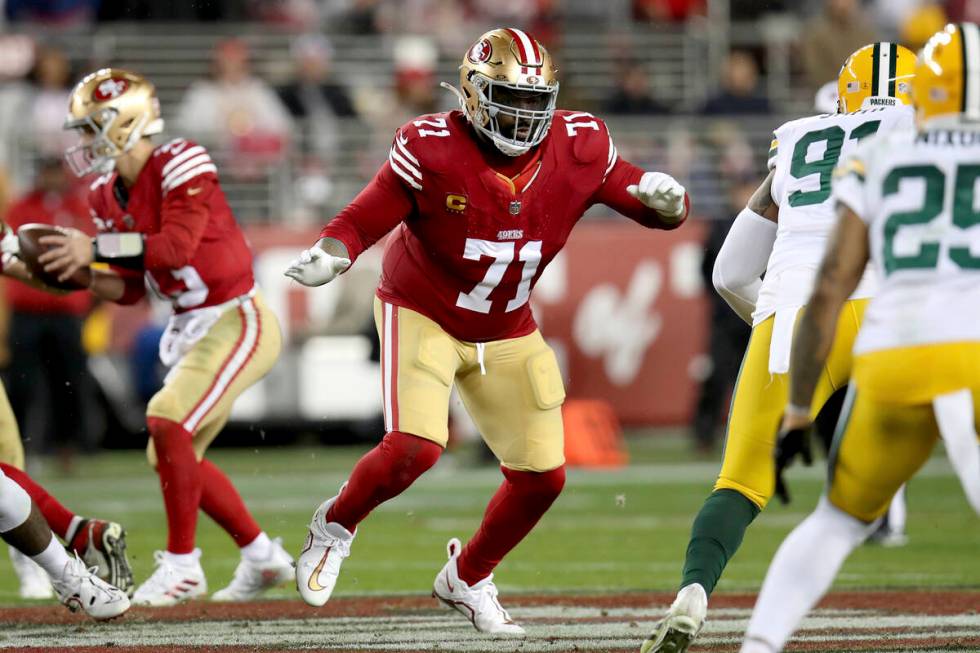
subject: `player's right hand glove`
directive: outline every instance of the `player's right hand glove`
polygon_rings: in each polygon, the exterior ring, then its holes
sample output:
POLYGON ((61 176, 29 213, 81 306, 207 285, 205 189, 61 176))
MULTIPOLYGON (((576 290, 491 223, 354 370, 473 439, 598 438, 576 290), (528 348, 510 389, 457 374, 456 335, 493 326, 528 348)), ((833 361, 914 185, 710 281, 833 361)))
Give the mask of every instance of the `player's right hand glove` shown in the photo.
POLYGON ((670 175, 660 172, 645 172, 640 179, 637 184, 628 185, 626 189, 628 193, 648 207, 655 210, 665 217, 673 220, 682 218, 686 208, 685 203, 686 189, 670 175))
POLYGON ((5 222, 0 221, 0 274, 8 264, 18 257, 20 252, 19 245, 19 240, 15 231, 8 226, 5 222))
POLYGON ((783 473, 785 469, 792 465, 797 456, 801 457, 804 465, 810 466, 813 460, 810 440, 812 428, 812 424, 807 423, 793 428, 781 428, 777 436, 777 442, 775 450, 775 477, 776 481, 775 492, 783 504, 788 504, 791 499, 788 489, 783 478, 783 473))
POLYGON ((326 252, 319 247, 315 246, 302 252, 298 258, 292 261, 284 274, 306 286, 312 287, 321 286, 331 281, 351 265, 351 261, 346 258, 336 257, 326 252))

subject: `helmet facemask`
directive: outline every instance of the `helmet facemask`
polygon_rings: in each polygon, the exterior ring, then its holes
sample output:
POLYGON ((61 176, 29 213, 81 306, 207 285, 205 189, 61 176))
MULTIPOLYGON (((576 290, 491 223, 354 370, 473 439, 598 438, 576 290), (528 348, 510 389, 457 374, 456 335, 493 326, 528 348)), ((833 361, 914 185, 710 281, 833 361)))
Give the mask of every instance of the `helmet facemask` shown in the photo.
POLYGON ((79 130, 81 142, 65 150, 65 160, 74 173, 80 177, 95 173, 106 174, 114 170, 116 158, 128 151, 143 135, 148 116, 144 114, 138 118, 130 118, 137 121, 136 125, 121 125, 121 129, 130 130, 128 137, 121 147, 110 137, 120 112, 111 107, 106 107, 80 119, 67 121, 62 128, 79 130))
MULTIPOLYGON (((539 144, 547 135, 555 110, 558 92, 558 84, 547 86, 519 85, 493 80, 475 71, 469 75, 469 81, 478 94, 476 111, 471 115, 467 112, 468 117, 476 130, 490 139, 499 150, 509 156, 520 156, 539 144)), ((466 103, 462 107, 466 112, 466 103)))

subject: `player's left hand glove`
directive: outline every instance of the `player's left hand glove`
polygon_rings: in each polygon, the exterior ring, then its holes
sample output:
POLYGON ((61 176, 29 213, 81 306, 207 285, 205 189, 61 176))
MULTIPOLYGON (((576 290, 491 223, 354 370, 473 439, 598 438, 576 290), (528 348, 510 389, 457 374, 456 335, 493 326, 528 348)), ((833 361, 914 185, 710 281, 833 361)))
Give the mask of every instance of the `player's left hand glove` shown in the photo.
POLYGON ((351 265, 350 259, 333 256, 317 246, 315 246, 302 252, 299 258, 292 261, 284 274, 304 285, 312 287, 324 285, 332 280, 351 265))
POLYGON ((788 504, 791 499, 788 489, 783 478, 783 473, 795 460, 798 455, 806 466, 811 466, 813 459, 810 441, 812 426, 808 416, 788 414, 784 416, 780 430, 777 436, 777 442, 774 455, 775 461, 775 473, 776 483, 775 492, 783 504, 788 504))
POLYGON ((660 172, 645 172, 637 184, 628 185, 626 189, 628 193, 648 207, 653 209, 668 219, 680 219, 685 213, 685 188, 670 175, 660 172))

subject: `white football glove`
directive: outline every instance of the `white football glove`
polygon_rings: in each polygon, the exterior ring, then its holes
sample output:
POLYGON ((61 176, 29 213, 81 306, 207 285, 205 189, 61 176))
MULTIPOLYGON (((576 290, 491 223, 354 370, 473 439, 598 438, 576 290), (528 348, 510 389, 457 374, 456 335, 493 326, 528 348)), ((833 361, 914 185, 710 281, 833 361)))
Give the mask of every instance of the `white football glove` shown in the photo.
POLYGON ((292 261, 284 274, 306 286, 312 287, 321 286, 331 281, 339 274, 347 269, 351 264, 350 259, 332 256, 319 247, 315 246, 302 252, 298 258, 292 261))
POLYGON ((19 257, 19 240, 15 231, 9 227, 6 223, 0 222, 0 272, 16 258, 19 257))
POLYGON ((648 207, 653 209, 667 218, 679 218, 685 210, 685 188, 670 175, 660 172, 645 172, 637 184, 628 185, 626 189, 628 193, 648 207))

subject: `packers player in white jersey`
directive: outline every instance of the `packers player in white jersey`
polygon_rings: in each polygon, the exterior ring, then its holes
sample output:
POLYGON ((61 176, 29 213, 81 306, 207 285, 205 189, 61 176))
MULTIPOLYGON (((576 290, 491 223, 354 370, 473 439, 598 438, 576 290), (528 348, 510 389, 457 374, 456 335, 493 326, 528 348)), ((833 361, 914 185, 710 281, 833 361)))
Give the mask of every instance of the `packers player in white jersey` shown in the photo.
POLYGON ((747 630, 742 653, 778 653, 800 621, 828 589, 843 562, 885 512, 893 493, 923 465, 940 435, 939 426, 950 402, 969 408, 960 426, 975 438, 980 409, 980 239, 977 183, 980 178, 980 31, 974 23, 950 25, 932 37, 920 55, 912 85, 919 132, 884 134, 861 146, 835 176, 833 192, 839 218, 793 342, 789 399, 777 447, 777 459, 786 464, 807 448, 811 402, 833 348, 835 327, 851 293, 859 286, 869 259, 880 276, 880 287, 868 308, 854 348, 853 379, 835 435, 827 488, 815 511, 788 536, 773 559, 747 630))
MULTIPOLYGON (((667 613, 641 648, 641 653, 677 653, 685 651, 704 625, 708 599, 728 562, 738 549, 747 528, 776 492, 788 501, 788 493, 776 473, 773 460, 778 424, 787 400, 790 347, 796 317, 809 296, 834 220, 830 176, 840 160, 855 150, 861 141, 873 135, 913 129, 914 120, 909 98, 916 56, 908 49, 893 43, 873 43, 859 49, 846 59, 838 78, 839 113, 817 115, 789 122, 776 129, 768 157, 769 174, 734 222, 714 266, 713 283, 721 295, 753 329, 734 390, 728 424, 723 465, 712 492, 694 520, 683 569, 681 589, 667 613)), ((832 352, 807 411, 814 418, 837 391, 845 387, 851 376, 851 349, 869 297, 876 291, 874 274, 863 274, 840 317, 832 352)))

